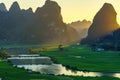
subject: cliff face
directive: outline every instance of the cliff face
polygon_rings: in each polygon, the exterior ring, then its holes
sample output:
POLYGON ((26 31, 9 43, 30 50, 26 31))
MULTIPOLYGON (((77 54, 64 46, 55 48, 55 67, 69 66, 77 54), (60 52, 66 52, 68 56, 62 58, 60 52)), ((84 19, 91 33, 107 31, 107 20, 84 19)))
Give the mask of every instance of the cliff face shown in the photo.
POLYGON ((79 37, 78 36, 77 32, 72 28, 67 26, 63 21, 61 13, 61 8, 57 3, 53 1, 48 0, 46 1, 44 6, 40 8, 37 8, 37 9, 34 16, 34 23, 31 24, 29 28, 26 28, 30 31, 25 31, 26 36, 25 34, 24 37, 24 38, 28 38, 26 40, 28 39, 28 42, 38 42, 38 41, 42 43, 49 43, 64 44, 69 43, 76 40, 78 40, 79 37), (71 36, 71 34, 73 35, 75 36, 71 36), (74 37, 74 40, 73 39, 74 37))
POLYGON ((0 12, 0 44, 54 44, 65 44, 73 42, 77 40, 78 40, 79 37, 75 29, 69 27, 63 22, 61 12, 61 7, 54 1, 47 0, 43 6, 44 7, 39 8, 38 7, 34 14, 31 8, 30 8, 26 10, 22 10, 17 2, 14 2, 10 8, 9 11, 0 12))
POLYGON ((98 13, 95 15, 93 22, 88 31, 88 35, 81 43, 85 44, 89 44, 92 43, 101 37, 102 37, 118 29, 119 27, 118 23, 117 25, 116 16, 117 14, 115 10, 111 4, 107 3, 105 3, 98 13))

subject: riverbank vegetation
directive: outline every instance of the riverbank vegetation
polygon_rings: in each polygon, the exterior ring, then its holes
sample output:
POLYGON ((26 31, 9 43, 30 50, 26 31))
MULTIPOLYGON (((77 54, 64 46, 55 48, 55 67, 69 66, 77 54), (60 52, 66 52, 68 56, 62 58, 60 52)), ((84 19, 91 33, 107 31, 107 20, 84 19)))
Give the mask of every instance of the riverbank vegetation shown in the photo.
POLYGON ((107 72, 120 72, 120 52, 108 51, 92 51, 89 47, 85 46, 72 46, 64 48, 66 50, 64 51, 60 52, 62 51, 50 52, 52 51, 44 52, 39 53, 42 55, 51 57, 56 63, 63 64, 63 65, 76 70, 88 71, 92 71, 107 72))
MULTIPOLYGON (((56 47, 57 48, 49 48, 45 51, 43 51, 39 52, 41 56, 47 56, 51 57, 54 62, 56 63, 65 65, 66 67, 74 70, 87 71, 92 71, 109 72, 120 72, 120 52, 106 51, 96 52, 98 51, 93 51, 87 46, 68 46, 63 48, 63 51, 58 51, 60 50, 56 47)), ((109 77, 90 77, 74 76, 70 76, 60 75, 62 76, 48 75, 40 74, 37 72, 30 73, 26 70, 17 68, 12 66, 11 64, 6 61, 2 61, 0 58, 0 78, 2 78, 2 80, 32 80, 36 79, 45 80, 77 80, 120 80, 119 78, 109 77)), ((42 48, 40 48, 36 48, 36 50, 38 50, 42 48)))
POLYGON ((47 75, 42 74, 44 75, 37 73, 28 73, 27 70, 21 69, 14 67, 13 67, 8 63, 6 61, 2 61, 1 63, 0 61, 0 78, 2 78, 2 80, 120 80, 120 79, 111 77, 86 77, 72 76, 63 76, 65 75, 61 76, 47 75))

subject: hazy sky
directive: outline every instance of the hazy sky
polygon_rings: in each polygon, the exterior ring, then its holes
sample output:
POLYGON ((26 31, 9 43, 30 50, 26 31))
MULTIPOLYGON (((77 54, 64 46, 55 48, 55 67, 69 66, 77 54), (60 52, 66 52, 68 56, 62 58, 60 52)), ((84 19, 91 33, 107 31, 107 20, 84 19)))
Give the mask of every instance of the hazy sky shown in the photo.
MULTIPOLYGON (((94 16, 103 5, 106 2, 113 4, 114 7, 118 15, 117 20, 118 18, 118 22, 120 25, 120 0, 55 0, 53 1, 57 1, 59 5, 60 5, 62 9, 62 13, 64 21, 64 22, 68 23, 74 21, 86 19, 92 21, 94 16)), ((6 4, 8 10, 10 6, 14 1, 18 1, 18 4, 19 2, 21 8, 24 9, 28 9, 26 8, 32 7, 35 12, 36 7, 40 7, 44 4, 45 0, 0 0, 0 4, 2 2, 6 4)))

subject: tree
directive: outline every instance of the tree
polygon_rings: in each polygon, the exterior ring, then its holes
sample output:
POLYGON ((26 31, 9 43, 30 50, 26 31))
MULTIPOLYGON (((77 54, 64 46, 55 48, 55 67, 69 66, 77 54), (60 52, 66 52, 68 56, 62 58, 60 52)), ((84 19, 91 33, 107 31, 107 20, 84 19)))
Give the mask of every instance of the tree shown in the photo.
POLYGON ((59 51, 63 51, 63 46, 61 45, 58 46, 59 51))
POLYGON ((0 57, 3 59, 10 57, 10 54, 4 50, 1 50, 0 53, 0 57))
POLYGON ((34 52, 32 48, 30 48, 29 51, 30 54, 34 54, 34 52))

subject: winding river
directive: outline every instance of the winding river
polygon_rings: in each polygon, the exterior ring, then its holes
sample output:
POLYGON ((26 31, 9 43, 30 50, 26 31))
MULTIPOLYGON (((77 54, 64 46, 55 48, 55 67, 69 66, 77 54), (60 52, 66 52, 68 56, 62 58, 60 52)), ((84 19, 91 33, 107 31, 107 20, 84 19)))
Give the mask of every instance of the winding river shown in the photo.
POLYGON ((61 65, 63 64, 56 64, 52 63, 51 59, 48 57, 31 56, 27 56, 29 55, 23 57, 23 56, 9 58, 10 61, 11 59, 11 63, 12 61, 14 65, 12 66, 17 66, 19 68, 23 68, 27 70, 32 72, 32 71, 41 73, 42 74, 47 74, 62 75, 73 76, 77 76, 92 77, 96 77, 107 76, 120 78, 120 73, 111 73, 107 72, 109 73, 99 72, 94 72, 80 71, 73 71, 69 69, 68 69, 64 66, 61 65), (36 62, 39 63, 37 62, 41 63, 41 62, 45 64, 36 64, 36 62), (31 63, 32 61, 32 65, 31 63), (19 63, 21 64, 18 64, 19 63))
POLYGON ((49 65, 17 65, 18 68, 23 68, 23 67, 28 70, 31 70, 36 72, 40 72, 42 74, 48 74, 61 75, 76 76, 92 77, 96 77, 107 76, 120 78, 120 73, 108 73, 96 72, 92 72, 78 71, 73 71, 69 69, 68 69, 60 64, 53 64, 49 65))

